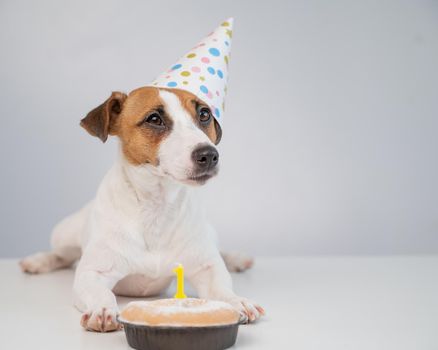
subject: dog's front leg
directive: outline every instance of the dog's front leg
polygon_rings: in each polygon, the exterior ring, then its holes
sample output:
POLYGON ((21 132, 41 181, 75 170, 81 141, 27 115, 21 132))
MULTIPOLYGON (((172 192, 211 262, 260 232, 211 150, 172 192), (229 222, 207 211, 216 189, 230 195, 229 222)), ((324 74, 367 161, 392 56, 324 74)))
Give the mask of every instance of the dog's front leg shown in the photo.
POLYGON ((232 282, 231 277, 222 259, 220 257, 212 262, 207 263, 201 266, 201 269, 194 274, 187 277, 197 291, 200 298, 225 301, 234 306, 240 313, 242 318, 242 322, 252 322, 256 320, 264 314, 264 309, 260 306, 245 298, 237 296, 232 289, 232 282))
POLYGON ((120 329, 121 325, 117 322, 118 308, 116 298, 112 290, 116 283, 123 277, 114 266, 94 257, 93 262, 90 261, 87 256, 83 256, 83 258, 80 262, 77 269, 74 284, 74 290, 75 304, 82 313, 81 324, 85 329, 100 332, 106 332, 120 329))

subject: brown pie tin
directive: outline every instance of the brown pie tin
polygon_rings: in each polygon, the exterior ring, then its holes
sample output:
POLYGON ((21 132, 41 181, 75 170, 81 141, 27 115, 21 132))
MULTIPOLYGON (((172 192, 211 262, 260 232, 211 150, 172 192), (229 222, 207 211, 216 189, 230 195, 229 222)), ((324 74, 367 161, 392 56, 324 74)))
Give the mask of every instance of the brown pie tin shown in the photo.
POLYGON ((118 321, 123 324, 128 344, 133 348, 139 350, 220 350, 229 348, 235 344, 237 336, 239 323, 225 325, 203 326, 199 327, 193 326, 189 327, 185 326, 153 326, 130 323, 120 319, 118 321))

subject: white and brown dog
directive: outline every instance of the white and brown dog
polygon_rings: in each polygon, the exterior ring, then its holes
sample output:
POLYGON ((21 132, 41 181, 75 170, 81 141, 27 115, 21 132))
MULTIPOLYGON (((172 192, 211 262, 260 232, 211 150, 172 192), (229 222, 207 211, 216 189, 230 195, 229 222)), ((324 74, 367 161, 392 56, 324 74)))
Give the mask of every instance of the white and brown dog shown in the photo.
POLYGON ((194 95, 183 90, 143 87, 133 91, 128 95, 118 92, 113 93, 108 100, 93 110, 80 123, 91 135, 99 137, 104 143, 109 135, 117 135, 121 145, 120 157, 101 183, 95 199, 78 212, 66 218, 55 227, 51 239, 52 251, 35 254, 24 259, 20 263, 22 270, 29 273, 42 273, 70 266, 79 259, 75 275, 74 286, 75 304, 82 313, 81 324, 85 329, 104 332, 119 329, 116 317, 118 309, 115 295, 147 297, 159 293, 168 287, 173 277, 172 270, 176 262, 184 264, 187 277, 201 298, 227 301, 240 311, 247 321, 255 321, 265 312, 261 307, 233 293, 230 273, 226 270, 241 271, 251 267, 252 260, 241 255, 221 254, 216 247, 214 230, 205 218, 202 207, 196 199, 189 185, 203 184, 218 172, 218 153, 215 146, 221 139, 221 128, 212 115, 209 107, 194 95))

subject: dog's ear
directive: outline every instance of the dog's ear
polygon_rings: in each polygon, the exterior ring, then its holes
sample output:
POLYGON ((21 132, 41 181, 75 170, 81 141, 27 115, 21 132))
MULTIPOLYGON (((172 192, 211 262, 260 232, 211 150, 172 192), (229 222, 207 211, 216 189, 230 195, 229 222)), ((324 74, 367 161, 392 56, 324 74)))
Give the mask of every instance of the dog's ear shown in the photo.
POLYGON ((222 129, 220 125, 216 119, 217 118, 213 118, 214 120, 214 124, 216 136, 215 145, 218 145, 221 140, 222 136, 222 129))
POLYGON ((113 92, 109 98, 103 103, 88 113, 86 117, 81 120, 80 125, 90 134, 99 138, 104 142, 108 139, 108 134, 114 134, 114 125, 116 120, 120 115, 127 96, 126 94, 119 92, 113 92))

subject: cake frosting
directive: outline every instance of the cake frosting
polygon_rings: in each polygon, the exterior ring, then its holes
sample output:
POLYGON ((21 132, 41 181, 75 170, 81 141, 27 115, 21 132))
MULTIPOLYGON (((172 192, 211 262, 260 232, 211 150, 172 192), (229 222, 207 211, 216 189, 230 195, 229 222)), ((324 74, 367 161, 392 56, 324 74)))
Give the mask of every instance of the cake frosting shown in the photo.
POLYGON ((119 318, 123 322, 153 326, 190 326, 197 327, 218 325, 233 324, 237 323, 239 319, 239 314, 230 304, 220 301, 214 301, 202 299, 190 298, 179 299, 174 298, 170 299, 163 299, 151 301, 138 301, 130 302, 123 310, 119 318))

